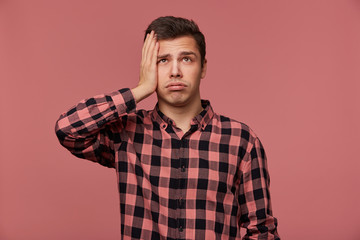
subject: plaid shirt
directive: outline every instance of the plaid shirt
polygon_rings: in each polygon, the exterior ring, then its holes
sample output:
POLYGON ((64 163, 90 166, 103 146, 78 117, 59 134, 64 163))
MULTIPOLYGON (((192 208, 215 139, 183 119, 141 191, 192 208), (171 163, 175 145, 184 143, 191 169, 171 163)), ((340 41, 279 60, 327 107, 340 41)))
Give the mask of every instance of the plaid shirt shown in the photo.
POLYGON ((56 134, 61 144, 77 157, 84 158, 112 168, 116 169, 120 199, 121 221, 121 237, 125 239, 240 239, 240 227, 247 228, 247 233, 244 239, 279 239, 277 231, 277 219, 272 216, 272 212, 269 191, 269 177, 264 149, 259 139, 249 127, 242 123, 214 113, 208 101, 201 100, 204 110, 192 120, 190 130, 185 134, 175 126, 173 121, 160 112, 157 105, 153 111, 135 110, 136 104, 130 89, 122 89, 107 95, 99 95, 82 101, 65 113, 61 115, 56 125, 56 134))

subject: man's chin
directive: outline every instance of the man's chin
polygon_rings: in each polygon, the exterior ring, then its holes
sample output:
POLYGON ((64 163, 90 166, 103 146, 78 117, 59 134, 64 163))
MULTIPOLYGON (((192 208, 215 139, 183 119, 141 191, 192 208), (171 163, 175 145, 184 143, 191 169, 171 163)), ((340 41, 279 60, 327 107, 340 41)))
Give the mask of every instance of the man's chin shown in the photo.
POLYGON ((186 106, 188 103, 187 99, 186 99, 182 97, 175 97, 173 96, 169 98, 164 98, 162 99, 158 98, 158 101, 165 105, 172 107, 174 107, 178 108, 186 106))
POLYGON ((183 100, 172 100, 174 101, 169 101, 165 103, 170 106, 180 108, 178 107, 183 107, 187 105, 187 102, 183 100))

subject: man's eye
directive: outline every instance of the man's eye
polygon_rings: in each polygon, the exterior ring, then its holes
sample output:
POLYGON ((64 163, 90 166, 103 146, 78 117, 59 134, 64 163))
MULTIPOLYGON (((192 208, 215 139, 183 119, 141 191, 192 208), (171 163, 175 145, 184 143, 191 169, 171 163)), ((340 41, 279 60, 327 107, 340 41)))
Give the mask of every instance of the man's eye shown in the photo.
POLYGON ((191 62, 191 59, 187 57, 185 57, 182 59, 186 62, 191 62))
POLYGON ((168 60, 166 59, 161 59, 157 62, 160 63, 164 63, 168 60))

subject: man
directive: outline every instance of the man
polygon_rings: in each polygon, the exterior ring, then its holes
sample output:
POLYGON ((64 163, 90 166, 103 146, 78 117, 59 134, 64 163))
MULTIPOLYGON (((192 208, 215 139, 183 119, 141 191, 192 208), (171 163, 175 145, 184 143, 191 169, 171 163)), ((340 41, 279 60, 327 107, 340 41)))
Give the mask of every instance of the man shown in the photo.
POLYGON ((142 53, 139 84, 133 89, 124 88, 109 94, 96 96, 82 101, 61 116, 56 125, 56 133, 61 144, 77 157, 85 158, 116 169, 120 199, 121 221, 121 237, 127 239, 240 239, 240 227, 246 228, 247 232, 243 239, 279 239, 277 231, 277 219, 272 216, 272 212, 269 191, 269 177, 264 149, 259 139, 247 125, 218 114, 213 111, 209 101, 200 99, 200 80, 206 76, 207 62, 205 55, 205 40, 197 25, 192 21, 168 16, 156 19, 147 27, 142 53), (155 92, 159 101, 152 111, 134 109, 137 103, 155 92))

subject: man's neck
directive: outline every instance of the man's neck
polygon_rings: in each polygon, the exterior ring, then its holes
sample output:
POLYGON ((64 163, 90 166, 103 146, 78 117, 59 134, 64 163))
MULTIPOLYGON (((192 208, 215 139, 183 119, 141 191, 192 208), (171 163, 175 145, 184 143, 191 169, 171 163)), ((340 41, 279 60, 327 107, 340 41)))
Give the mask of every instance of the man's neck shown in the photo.
POLYGON ((175 122, 176 126, 176 127, 180 128, 185 134, 190 128, 191 124, 191 120, 200 113, 203 109, 201 104, 201 100, 199 97, 197 100, 183 106, 175 107, 177 106, 171 106, 167 104, 160 101, 159 102, 159 107, 160 111, 175 122))

